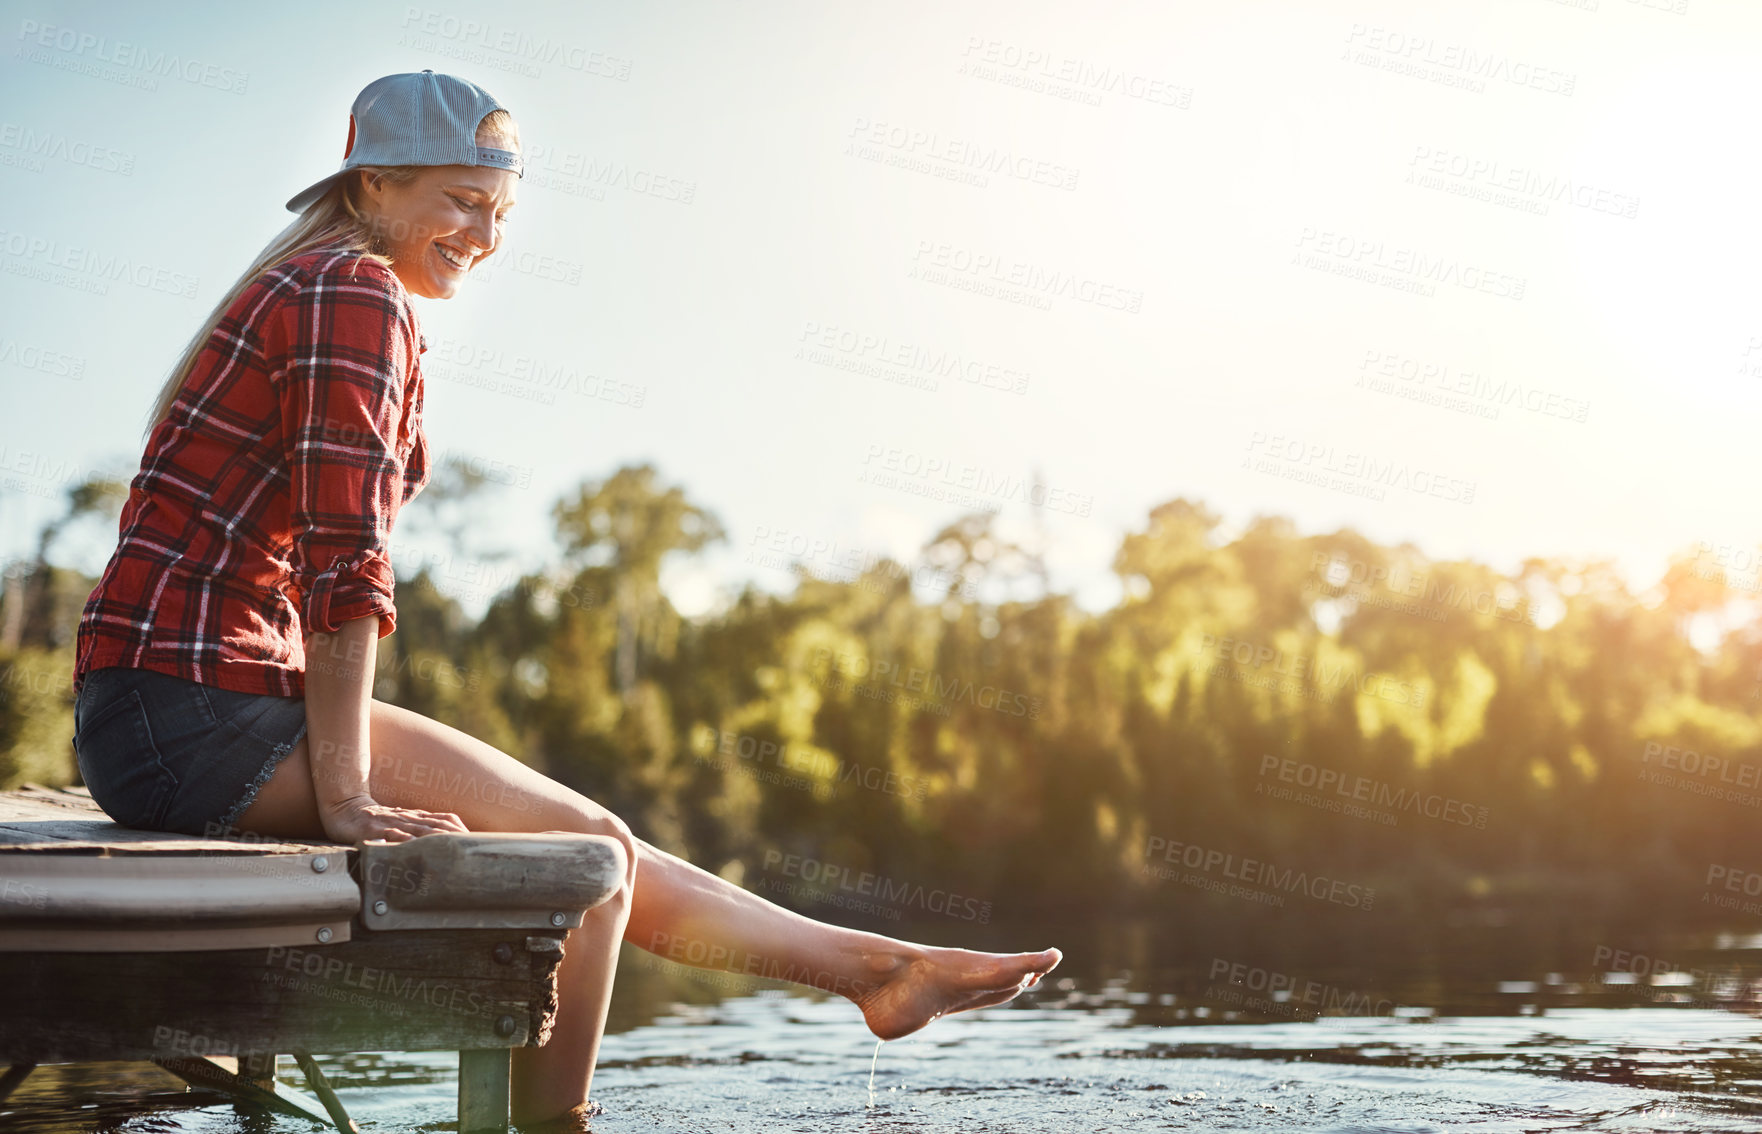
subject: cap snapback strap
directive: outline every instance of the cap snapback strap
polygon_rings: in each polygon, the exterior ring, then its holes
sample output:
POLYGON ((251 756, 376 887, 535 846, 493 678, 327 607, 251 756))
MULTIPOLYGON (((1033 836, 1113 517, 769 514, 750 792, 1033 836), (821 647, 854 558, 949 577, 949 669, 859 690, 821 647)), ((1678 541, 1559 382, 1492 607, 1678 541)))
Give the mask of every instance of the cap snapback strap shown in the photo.
POLYGON ((514 171, 523 179, 523 161, 518 153, 502 149, 479 146, 477 150, 477 164, 502 168, 514 171))

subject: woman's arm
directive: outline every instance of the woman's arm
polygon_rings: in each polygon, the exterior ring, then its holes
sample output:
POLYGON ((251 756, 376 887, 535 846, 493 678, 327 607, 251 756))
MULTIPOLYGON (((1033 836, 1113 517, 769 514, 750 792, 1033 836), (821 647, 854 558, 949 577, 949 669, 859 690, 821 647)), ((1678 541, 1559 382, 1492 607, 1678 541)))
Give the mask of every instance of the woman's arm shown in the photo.
POLYGON ((370 789, 371 752, 370 735, 371 692, 379 633, 378 613, 345 621, 335 633, 315 632, 306 637, 305 696, 309 760, 320 817, 327 835, 335 841, 352 843, 362 839, 386 839, 396 841, 439 831, 463 831, 467 829, 455 814, 397 808, 376 804, 370 789))
POLYGON ((418 372, 413 358, 419 346, 407 295, 391 271, 373 262, 357 274, 340 256, 321 264, 310 278, 296 274, 298 284, 264 321, 264 351, 281 406, 283 448, 288 466, 290 570, 301 597, 300 623, 304 631, 308 751, 319 815, 328 837, 345 842, 379 838, 398 840, 435 831, 465 829, 454 815, 381 806, 371 795, 371 692, 378 638, 395 629, 395 575, 389 555, 389 537, 407 486, 402 450, 406 395, 418 372))
POLYGON ((309 760, 320 813, 327 818, 357 799, 372 799, 369 787, 370 755, 370 700, 380 616, 373 614, 346 621, 336 633, 315 632, 307 636, 305 685, 309 760))

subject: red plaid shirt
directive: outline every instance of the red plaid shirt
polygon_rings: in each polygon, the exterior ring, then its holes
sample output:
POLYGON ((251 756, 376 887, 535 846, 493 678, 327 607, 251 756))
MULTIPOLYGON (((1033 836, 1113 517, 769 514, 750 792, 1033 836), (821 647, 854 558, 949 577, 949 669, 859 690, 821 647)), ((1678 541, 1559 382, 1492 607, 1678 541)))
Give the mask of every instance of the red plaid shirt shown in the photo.
POLYGON ((143 667, 232 691, 304 696, 304 635, 377 612, 381 638, 395 630, 394 577, 388 542, 396 514, 429 480, 419 353, 426 349, 410 299, 400 280, 381 263, 330 248, 291 258, 250 283, 221 319, 168 415, 152 432, 120 518, 120 542, 83 609, 76 642, 75 691, 88 671, 105 666, 143 667))

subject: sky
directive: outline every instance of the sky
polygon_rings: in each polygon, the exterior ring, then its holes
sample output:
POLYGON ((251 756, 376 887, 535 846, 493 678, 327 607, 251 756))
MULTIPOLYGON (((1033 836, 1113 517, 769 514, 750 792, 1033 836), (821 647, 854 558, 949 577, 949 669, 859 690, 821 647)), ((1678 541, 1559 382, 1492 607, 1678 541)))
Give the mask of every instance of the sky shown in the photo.
MULTIPOLYGON (((1186 496, 1223 515, 1226 536, 1263 514, 1513 570, 1524 558, 1613 559, 1639 590, 1685 550, 1755 572, 1754 441, 1762 384, 1755 108, 1762 105, 1762 8, 1745 0, 1234 0, 1230 3, 576 4, 334 3, 255 7, 4 1, 0 15, 0 555, 26 554, 81 472, 137 470, 145 415, 174 360, 239 272, 290 220, 285 199, 340 166, 353 97, 379 75, 432 68, 476 81, 516 115, 528 164, 502 250, 450 300, 419 299, 430 452, 461 456, 504 484, 472 539, 532 568, 552 557, 552 502, 625 464, 647 462, 722 521, 728 541, 665 572, 662 584, 685 614, 711 612, 744 582, 787 593, 796 559, 827 575, 886 554, 911 562, 928 536, 970 510, 997 510, 999 532, 1044 550, 1054 587, 1099 610, 1120 597, 1111 556, 1159 503, 1186 496)), ((495 578, 410 531, 395 557, 480 611, 495 578)), ((70 530, 50 558, 101 571, 116 531, 70 530)))

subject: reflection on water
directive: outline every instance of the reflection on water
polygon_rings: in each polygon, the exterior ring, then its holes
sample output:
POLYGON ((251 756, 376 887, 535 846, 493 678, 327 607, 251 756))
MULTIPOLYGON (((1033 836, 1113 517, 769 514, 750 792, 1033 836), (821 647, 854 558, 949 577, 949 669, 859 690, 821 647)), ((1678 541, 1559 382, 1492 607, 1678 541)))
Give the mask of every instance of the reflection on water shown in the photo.
MULTIPOLYGON (((882 1049, 869 1093, 873 1040, 844 1000, 737 976, 684 968, 627 949, 594 1093, 607 1109, 594 1128, 605 1131, 1041 1131, 1162 1129, 1347 1131, 1762 1130, 1762 936, 1740 933, 1649 934, 1633 927, 1526 922, 1522 933, 1505 924, 1327 925, 1307 922, 1287 933, 1271 922, 1197 917, 1182 926, 1124 923, 1057 930, 961 926, 959 944, 985 948, 1062 946, 1068 958, 1048 988, 1007 1007, 950 1018, 882 1049)), ((147 1063, 40 1069, 0 1115, 0 1129, 62 1134, 78 1131, 291 1131, 312 1129, 298 1120, 257 1117, 182 1086, 147 1063)), ((452 1130, 455 1056, 397 1053, 320 1058, 363 1130, 452 1130)), ((283 1079, 300 1086, 285 1058, 283 1079)))

